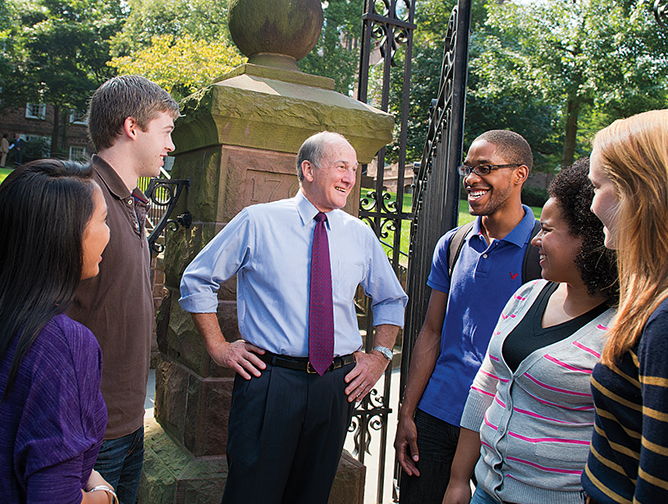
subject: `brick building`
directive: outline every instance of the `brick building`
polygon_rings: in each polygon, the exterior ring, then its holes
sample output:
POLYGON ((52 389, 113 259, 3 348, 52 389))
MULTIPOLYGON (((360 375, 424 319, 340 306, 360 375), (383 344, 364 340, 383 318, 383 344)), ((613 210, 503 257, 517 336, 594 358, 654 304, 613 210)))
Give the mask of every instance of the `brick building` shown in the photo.
MULTIPOLYGON (((50 156, 50 148, 53 129, 53 119, 54 111, 53 106, 49 105, 29 103, 24 107, 14 109, 0 108, 0 135, 7 133, 11 145, 15 133, 18 133, 27 143, 23 161, 25 162, 31 159, 50 156)), ((94 148, 87 135, 87 129, 83 113, 73 113, 61 118, 59 122, 59 142, 60 157, 76 160, 88 158, 95 152, 94 148)), ((12 150, 8 158, 8 166, 13 158, 12 150)))

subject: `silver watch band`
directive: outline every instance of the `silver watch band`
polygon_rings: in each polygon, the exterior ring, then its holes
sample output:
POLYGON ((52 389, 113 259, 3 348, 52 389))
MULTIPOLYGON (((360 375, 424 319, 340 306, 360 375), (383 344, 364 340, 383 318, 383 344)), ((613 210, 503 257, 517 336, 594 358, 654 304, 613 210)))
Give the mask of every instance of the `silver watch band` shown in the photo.
POLYGON ((388 361, 391 361, 393 357, 393 351, 389 348, 381 346, 376 346, 371 350, 377 351, 383 355, 388 361))

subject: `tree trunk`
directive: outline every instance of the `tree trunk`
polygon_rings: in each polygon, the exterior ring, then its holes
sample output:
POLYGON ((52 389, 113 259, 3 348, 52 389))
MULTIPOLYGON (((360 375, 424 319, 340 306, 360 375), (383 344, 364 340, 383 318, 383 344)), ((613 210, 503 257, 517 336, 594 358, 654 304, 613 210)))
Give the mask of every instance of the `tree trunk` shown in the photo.
POLYGON ((567 104, 567 111, 564 148, 561 165, 562 169, 570 165, 574 162, 574 157, 576 141, 578 118, 580 110, 580 102, 573 100, 569 100, 567 104))
POLYGON ((59 133, 59 124, 61 113, 61 109, 59 105, 53 105, 54 109, 53 126, 52 133, 50 158, 58 158, 59 133))

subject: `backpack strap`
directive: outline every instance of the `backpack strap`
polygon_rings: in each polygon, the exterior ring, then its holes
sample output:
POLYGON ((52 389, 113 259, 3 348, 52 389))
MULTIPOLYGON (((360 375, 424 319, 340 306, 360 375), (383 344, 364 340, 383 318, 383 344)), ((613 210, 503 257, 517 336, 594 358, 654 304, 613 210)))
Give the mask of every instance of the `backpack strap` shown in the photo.
POLYGON ((449 241, 447 250, 448 260, 448 273, 450 278, 452 278, 452 271, 463 246, 464 241, 466 237, 472 229, 475 221, 459 226, 449 241))
MULTIPOLYGON (((529 281, 542 278, 541 274, 542 270, 539 263, 540 260, 539 255, 539 249, 528 243, 523 260, 522 273, 522 282, 525 283, 529 281)), ((530 241, 540 232, 541 228, 540 221, 535 220, 534 226, 531 235, 530 241)))

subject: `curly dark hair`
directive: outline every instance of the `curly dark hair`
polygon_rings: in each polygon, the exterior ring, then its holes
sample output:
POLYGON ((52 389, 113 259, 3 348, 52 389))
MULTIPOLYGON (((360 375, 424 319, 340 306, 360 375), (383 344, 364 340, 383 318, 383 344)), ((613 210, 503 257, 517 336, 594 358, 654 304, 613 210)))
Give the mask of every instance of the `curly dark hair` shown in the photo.
POLYGON ((557 201, 565 219, 568 224, 570 233, 583 239, 580 252, 576 257, 575 262, 577 267, 590 295, 594 296, 599 291, 605 296, 607 304, 611 306, 617 304, 619 292, 618 272, 615 251, 605 248, 604 241, 603 224, 590 210, 594 194, 594 189, 588 177, 589 167, 589 157, 584 157, 559 172, 552 181, 548 189, 549 196, 557 201))

